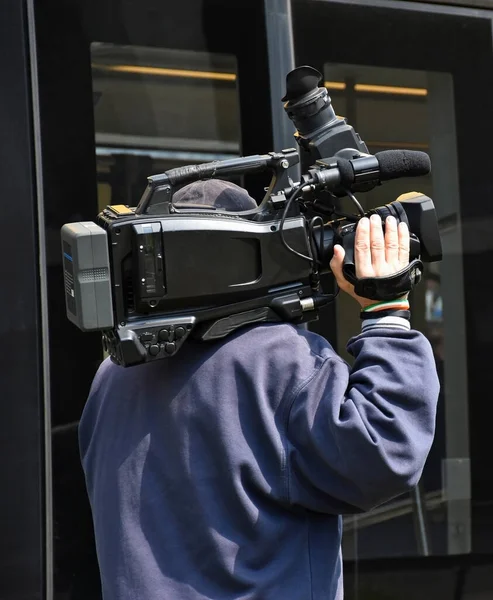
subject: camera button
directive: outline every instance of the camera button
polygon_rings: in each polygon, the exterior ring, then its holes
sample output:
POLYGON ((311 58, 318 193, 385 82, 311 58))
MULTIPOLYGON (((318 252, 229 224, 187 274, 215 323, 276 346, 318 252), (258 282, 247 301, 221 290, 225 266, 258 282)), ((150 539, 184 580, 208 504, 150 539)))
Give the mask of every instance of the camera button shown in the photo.
POLYGON ((156 344, 154 344, 149 347, 149 354, 152 356, 156 356, 159 354, 160 350, 160 346, 156 344))
POLYGON ((167 342, 169 339, 170 335, 168 330, 167 329, 163 329, 159 331, 158 337, 159 341, 163 342, 167 342))
POLYGON ((173 343, 167 343, 165 346, 165 352, 168 354, 172 354, 174 353, 176 349, 176 345, 173 343))

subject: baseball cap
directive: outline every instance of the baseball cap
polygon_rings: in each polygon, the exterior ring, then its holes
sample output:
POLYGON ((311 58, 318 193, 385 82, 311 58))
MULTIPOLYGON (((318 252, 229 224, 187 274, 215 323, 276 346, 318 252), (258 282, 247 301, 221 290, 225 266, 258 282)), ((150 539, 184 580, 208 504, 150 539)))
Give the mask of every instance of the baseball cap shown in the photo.
POLYGON ((228 211, 242 211, 251 210, 257 208, 257 203, 248 193, 245 189, 231 182, 218 179, 208 179, 206 180, 199 180, 185 186, 177 191, 173 196, 173 204, 178 207, 180 206, 185 207, 192 205, 199 207, 213 207, 228 211))

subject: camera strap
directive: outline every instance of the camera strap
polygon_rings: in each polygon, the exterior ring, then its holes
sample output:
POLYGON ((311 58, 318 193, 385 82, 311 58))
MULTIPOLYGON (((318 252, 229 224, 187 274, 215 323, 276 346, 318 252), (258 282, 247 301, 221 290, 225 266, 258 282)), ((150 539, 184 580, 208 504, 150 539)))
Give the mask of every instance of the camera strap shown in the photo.
POLYGON ((423 262, 419 259, 414 259, 404 268, 394 274, 382 277, 378 277, 356 278, 354 264, 344 264, 343 271, 344 275, 354 286, 356 294, 362 297, 377 300, 391 300, 399 297, 411 291, 420 281, 423 268, 423 262))
POLYGON ((354 261, 354 245, 355 237, 354 230, 348 230, 338 242, 341 243, 345 251, 343 267, 343 273, 346 279, 354 285, 355 291, 359 296, 370 299, 383 301, 396 299, 412 290, 414 286, 420 282, 423 269, 423 262, 418 258, 414 259, 405 267, 396 273, 382 277, 377 277, 357 278, 354 261))

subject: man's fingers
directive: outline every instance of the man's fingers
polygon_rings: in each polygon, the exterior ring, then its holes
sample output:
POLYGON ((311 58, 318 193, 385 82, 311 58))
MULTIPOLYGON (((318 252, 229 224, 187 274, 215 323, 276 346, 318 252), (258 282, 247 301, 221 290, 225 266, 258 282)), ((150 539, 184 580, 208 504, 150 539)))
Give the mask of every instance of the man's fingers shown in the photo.
POLYGON ((409 264, 410 248, 410 238, 408 226, 405 222, 400 222, 398 228, 399 259, 400 268, 403 268, 409 264))
POLYGON ((370 222, 368 218, 364 217, 358 221, 355 235, 354 250, 354 256, 356 276, 360 278, 363 277, 369 277, 373 275, 372 260, 370 248, 370 222))
POLYGON ((410 244, 410 237, 407 225, 401 222, 398 226, 395 217, 387 217, 385 236, 383 232, 382 221, 379 215, 371 215, 370 219, 364 217, 359 220, 356 230, 354 246, 354 259, 357 278, 384 276, 396 272, 409 264, 410 244))
POLYGON ((385 248, 386 262, 390 265, 397 267, 399 263, 399 248, 398 237, 397 222, 394 216, 390 216, 386 218, 385 227, 385 248))
POLYGON ((344 249, 339 245, 335 245, 333 251, 333 256, 330 262, 330 268, 336 279, 339 283, 339 279, 343 276, 342 271, 343 264, 345 253, 344 249))
POLYGON ((385 243, 382 225, 382 221, 379 215, 371 215, 370 220, 370 234, 371 262, 376 276, 385 274, 386 266, 385 243))
POLYGON ((342 271, 345 253, 343 247, 339 245, 335 245, 333 252, 333 257, 330 262, 330 268, 334 276, 339 287, 344 290, 347 290, 352 287, 350 283, 344 276, 342 271))

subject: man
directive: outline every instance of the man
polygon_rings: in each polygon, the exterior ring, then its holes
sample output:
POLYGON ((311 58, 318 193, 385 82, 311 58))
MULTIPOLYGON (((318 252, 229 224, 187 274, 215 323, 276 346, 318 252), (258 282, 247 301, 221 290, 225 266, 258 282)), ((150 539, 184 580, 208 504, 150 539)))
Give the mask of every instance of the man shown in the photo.
MULTIPOLYGON (((341 289, 355 298, 364 311, 363 332, 348 342, 348 350, 356 359, 351 369, 322 337, 291 324, 267 324, 245 328, 216 343, 187 342, 176 357, 124 369, 106 359, 96 375, 80 425, 80 447, 93 516, 104 600, 338 600, 342 598, 341 515, 365 511, 414 487, 418 481, 433 439, 438 383, 430 343, 401 316, 408 303, 404 297, 385 305, 357 296, 342 274, 343 249, 336 246, 330 266, 341 289)), ((389 218, 384 239, 380 218, 360 219, 354 249, 357 276, 387 276, 409 263, 409 230, 389 218)), ((181 191, 176 201, 238 210, 256 205, 239 186, 210 180, 192 184, 181 191)))

